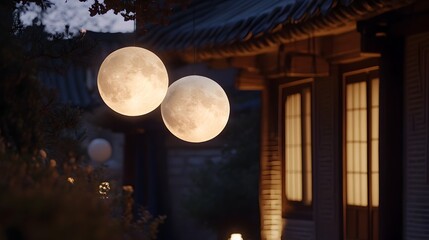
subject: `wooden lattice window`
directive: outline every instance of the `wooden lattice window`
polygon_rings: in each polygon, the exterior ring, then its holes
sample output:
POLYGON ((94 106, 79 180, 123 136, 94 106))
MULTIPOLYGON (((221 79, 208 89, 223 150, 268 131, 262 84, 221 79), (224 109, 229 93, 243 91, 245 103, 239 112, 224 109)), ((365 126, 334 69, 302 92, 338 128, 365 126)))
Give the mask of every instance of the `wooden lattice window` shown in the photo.
POLYGON ((379 200, 379 185, 378 181, 379 177, 378 160, 379 130, 379 98, 378 94, 379 90, 379 79, 373 79, 367 83, 370 84, 369 90, 371 94, 369 98, 367 96, 368 86, 366 81, 350 83, 346 85, 346 168, 347 194, 347 205, 367 206, 371 196, 371 206, 378 206, 379 200), (367 190, 369 186, 371 193, 367 190))
POLYGON ((353 72, 345 75, 345 86, 344 121, 345 125, 344 132, 344 167, 345 213, 345 239, 374 240, 378 239, 379 219, 379 213, 378 209, 379 203, 379 83, 378 72, 376 66, 371 68, 353 72))
POLYGON ((284 187, 285 196, 288 201, 300 202, 306 205, 310 205, 312 201, 312 171, 311 130, 311 92, 309 87, 305 87, 293 92, 289 92, 286 96, 284 104, 284 182, 285 180, 284 187))

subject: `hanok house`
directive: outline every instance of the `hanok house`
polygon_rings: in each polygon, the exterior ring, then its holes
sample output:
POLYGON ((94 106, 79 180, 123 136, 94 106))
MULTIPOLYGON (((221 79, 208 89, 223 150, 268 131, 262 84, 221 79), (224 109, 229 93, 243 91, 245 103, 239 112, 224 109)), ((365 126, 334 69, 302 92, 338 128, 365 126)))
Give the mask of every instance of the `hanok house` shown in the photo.
POLYGON ((233 67, 241 70, 235 84, 242 90, 258 90, 262 92, 262 120, 260 189, 261 239, 429 239, 429 37, 429 2, 424 0, 305 0, 298 1, 254 0, 229 1, 214 0, 210 1, 195 1, 186 9, 173 14, 169 26, 152 28, 142 39, 144 45, 174 58, 189 61, 203 61, 216 68, 233 67))

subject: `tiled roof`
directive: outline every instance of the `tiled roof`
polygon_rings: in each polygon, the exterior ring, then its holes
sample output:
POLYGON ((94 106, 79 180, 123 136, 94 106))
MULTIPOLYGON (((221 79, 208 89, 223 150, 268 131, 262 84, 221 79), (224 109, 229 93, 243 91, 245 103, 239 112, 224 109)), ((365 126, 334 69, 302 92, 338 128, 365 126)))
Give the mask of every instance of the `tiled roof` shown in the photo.
POLYGON ((94 73, 88 68, 71 64, 65 68, 60 71, 57 71, 53 69, 41 71, 39 74, 39 77, 43 83, 46 88, 50 89, 55 90, 58 96, 58 100, 62 103, 77 107, 88 108, 95 103, 92 92, 93 89, 90 83, 94 81, 94 73))
POLYGON ((182 51, 197 47, 199 56, 204 58, 218 56, 222 57, 240 54, 248 54, 280 43, 284 43, 314 34, 321 30, 331 30, 353 22, 357 20, 387 11, 409 3, 414 0, 198 0, 189 5, 186 10, 178 10, 171 18, 170 24, 166 26, 155 26, 139 39, 147 46, 162 51, 182 51))
POLYGON ((96 81, 98 69, 105 57, 113 51, 126 46, 134 42, 134 33, 105 33, 87 32, 80 43, 85 45, 83 52, 73 59, 64 60, 58 59, 44 59, 40 65, 39 78, 45 87, 57 91, 58 99, 61 103, 86 109, 99 106, 102 102, 96 87, 96 81))

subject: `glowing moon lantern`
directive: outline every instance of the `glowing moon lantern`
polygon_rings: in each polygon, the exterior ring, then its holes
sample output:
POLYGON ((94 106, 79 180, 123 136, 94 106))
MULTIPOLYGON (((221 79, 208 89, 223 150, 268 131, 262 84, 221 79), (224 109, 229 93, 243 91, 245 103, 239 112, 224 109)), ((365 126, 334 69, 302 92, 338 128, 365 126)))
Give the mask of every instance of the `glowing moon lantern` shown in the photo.
POLYGON ((164 123, 171 133, 182 140, 195 143, 207 141, 217 136, 223 130, 227 123, 229 116, 230 108, 228 98, 221 86, 214 81, 206 77, 195 75, 190 75, 182 78, 173 83, 169 88, 166 96, 161 105, 161 112, 164 123))
POLYGON ((152 111, 160 105, 166 94, 168 87, 168 76, 167 71, 163 63, 157 55, 143 48, 135 47, 126 47, 117 50, 108 55, 100 66, 97 82, 99 92, 101 97, 108 107, 121 114, 129 116, 137 116, 145 114, 152 111))
POLYGON ((91 159, 96 162, 103 162, 107 160, 111 157, 112 153, 112 149, 111 144, 106 140, 101 138, 97 138, 92 140, 88 146, 88 153, 91 159))

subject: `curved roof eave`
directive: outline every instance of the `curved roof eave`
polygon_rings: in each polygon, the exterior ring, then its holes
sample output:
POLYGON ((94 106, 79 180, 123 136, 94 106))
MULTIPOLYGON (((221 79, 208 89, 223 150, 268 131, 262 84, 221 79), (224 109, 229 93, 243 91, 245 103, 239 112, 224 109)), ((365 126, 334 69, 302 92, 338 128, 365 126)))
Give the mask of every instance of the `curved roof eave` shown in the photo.
MULTIPOLYGON (((221 28, 211 19, 207 9, 204 9, 204 14, 200 14, 189 17, 193 21, 190 23, 185 19, 186 13, 180 14, 172 19, 172 24, 164 28, 157 29, 152 33, 141 38, 142 42, 147 42, 157 49, 164 52, 172 52, 182 54, 196 53, 199 59, 221 58, 244 55, 253 55, 267 51, 281 44, 303 39, 313 36, 320 36, 345 32, 354 28, 356 22, 406 5, 415 0, 303 0, 301 1, 283 1, 283 5, 279 6, 279 1, 269 9, 266 4, 258 7, 266 7, 264 11, 258 12, 253 9, 241 12, 249 15, 235 17, 236 21, 227 18, 225 25, 221 28), (200 27, 196 28, 195 20, 199 22, 200 27), (278 16, 274 20, 272 16, 278 16), (176 42, 179 38, 181 41, 176 42)), ((220 16, 214 16, 214 20, 219 21, 220 16)), ((195 8, 203 8, 197 2, 195 8)), ((217 0, 225 5, 227 1, 217 0)), ((231 12, 228 16, 233 17, 231 12)), ((246 6, 250 8, 255 6, 246 6)))

